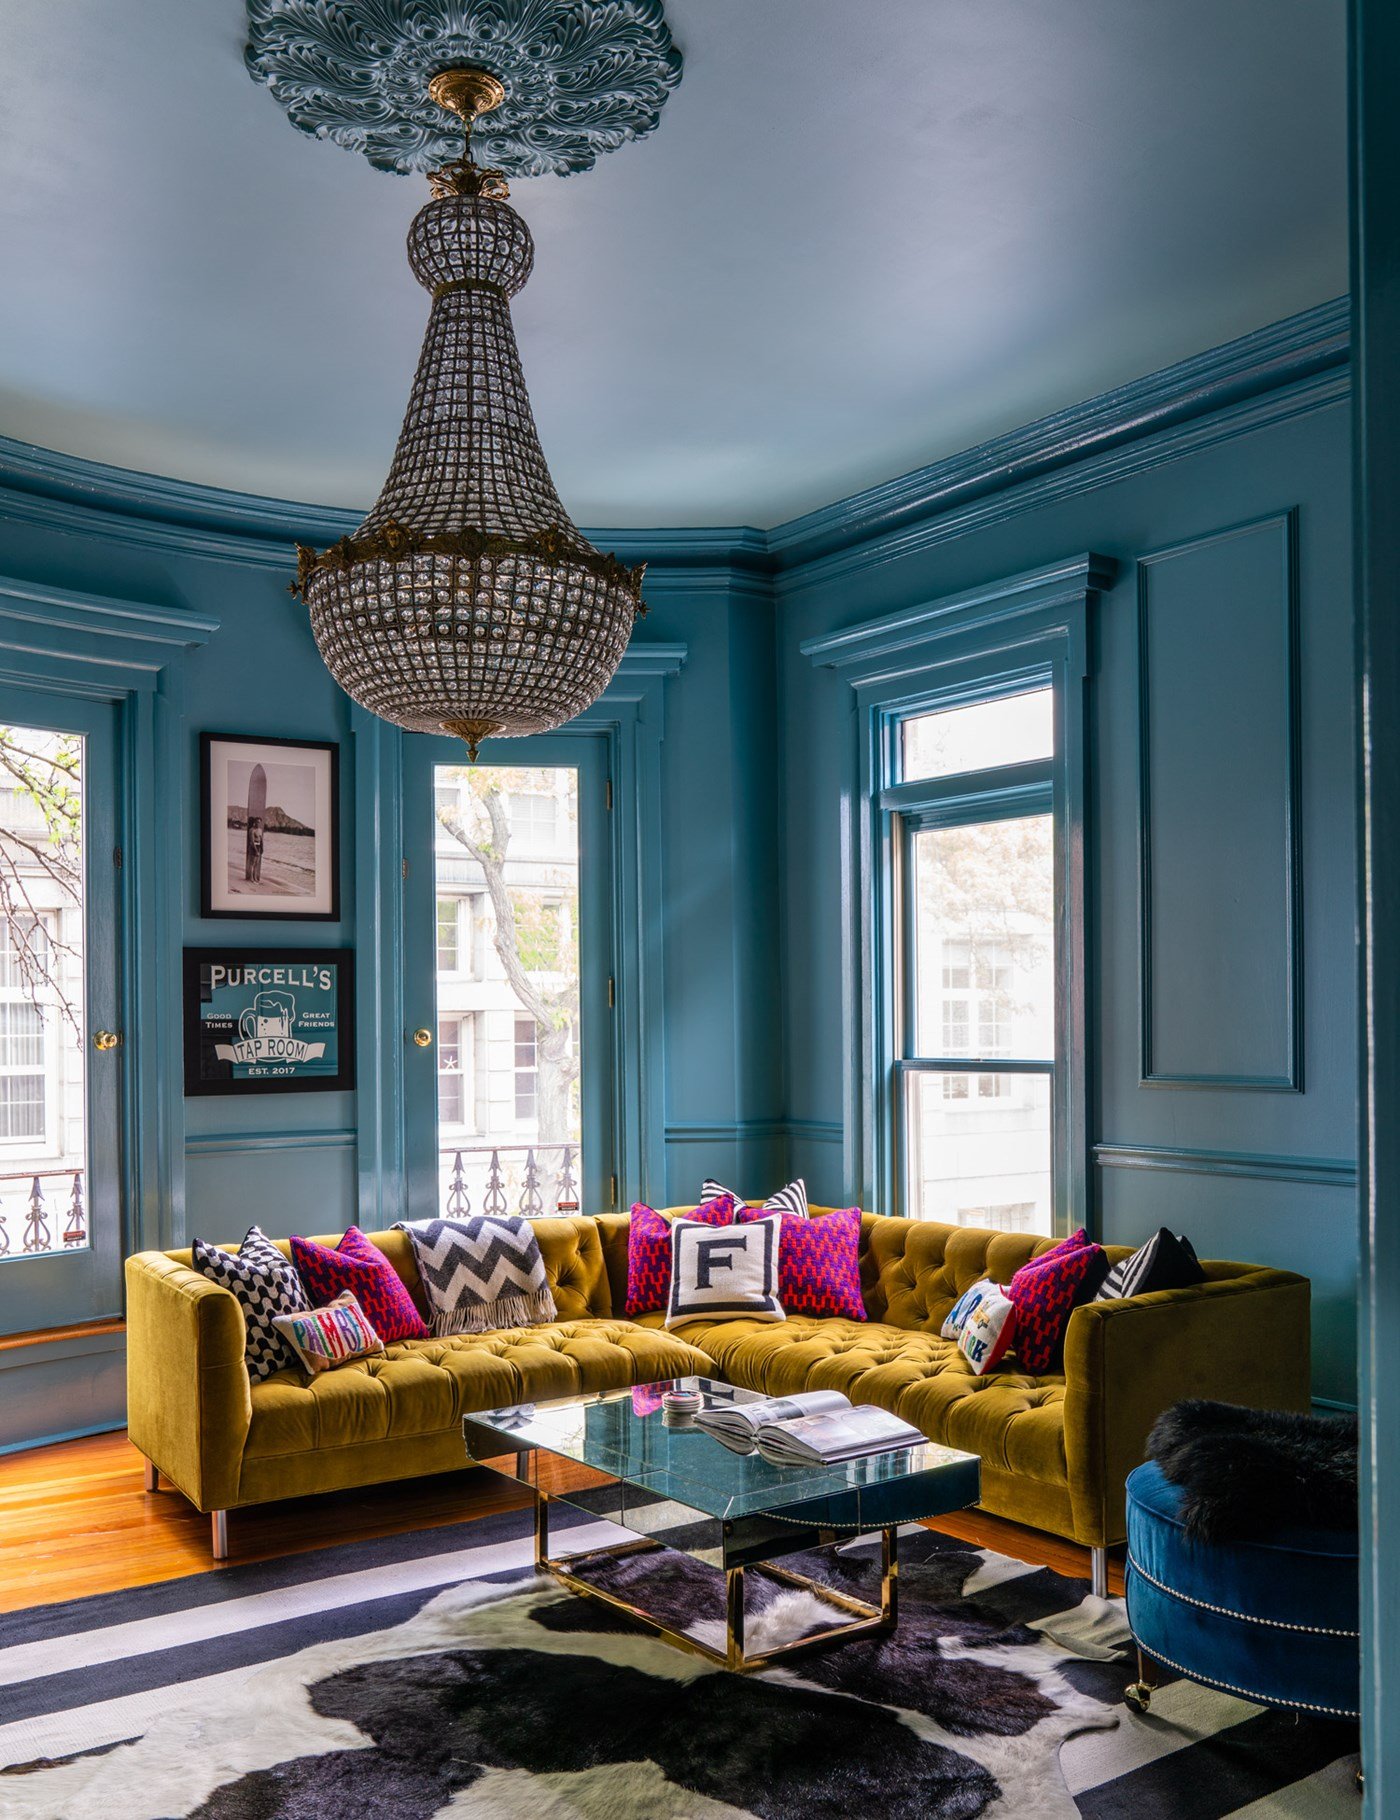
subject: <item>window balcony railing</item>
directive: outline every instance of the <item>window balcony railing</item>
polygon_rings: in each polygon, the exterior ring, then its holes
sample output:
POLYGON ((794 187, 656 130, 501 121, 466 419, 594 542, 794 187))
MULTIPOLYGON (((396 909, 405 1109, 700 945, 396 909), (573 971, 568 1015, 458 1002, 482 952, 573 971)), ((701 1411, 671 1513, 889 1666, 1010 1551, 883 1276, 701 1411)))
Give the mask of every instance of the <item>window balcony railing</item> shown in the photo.
POLYGON ((49 1254, 87 1246, 89 1238, 82 1169, 63 1168, 39 1173, 24 1172, 0 1174, 0 1257, 49 1254), (28 1184, 28 1194, 13 1189, 12 1184, 28 1184))
POLYGON ((578 1145, 574 1143, 513 1144, 445 1146, 439 1151, 440 1203, 444 1218, 466 1218, 473 1214, 539 1216, 579 1211, 578 1145))

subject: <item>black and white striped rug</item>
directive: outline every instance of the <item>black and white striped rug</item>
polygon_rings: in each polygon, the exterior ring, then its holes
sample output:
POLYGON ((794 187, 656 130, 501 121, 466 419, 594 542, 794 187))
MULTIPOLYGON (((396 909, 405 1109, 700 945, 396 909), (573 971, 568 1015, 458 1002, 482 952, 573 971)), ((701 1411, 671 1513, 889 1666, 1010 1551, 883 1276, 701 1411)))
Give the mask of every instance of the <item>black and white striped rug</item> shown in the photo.
MULTIPOLYGON (((901 1536, 901 1620, 893 1637, 852 1642, 758 1677, 730 1677, 533 1575, 526 1517, 513 1513, 0 1617, 0 1812, 9 1820, 491 1820, 827 1820, 878 1813, 882 1820, 1218 1820, 1309 1820, 1357 1814, 1354 1730, 1274 1714, 1180 1681, 1162 1687, 1147 1718, 1120 1703, 1130 1673, 1121 1603, 1093 1600, 1084 1584, 918 1529, 901 1536)), ((665 1553, 599 1569, 658 1615, 716 1639, 723 1625, 719 1576, 689 1557, 665 1553)), ((829 1608, 750 1575, 749 1648, 818 1627, 829 1608)), ((878 1571, 873 1546, 859 1544, 788 1563, 868 1592, 878 1571)), ((556 1526, 571 1551, 618 1539, 607 1523, 556 1526)))

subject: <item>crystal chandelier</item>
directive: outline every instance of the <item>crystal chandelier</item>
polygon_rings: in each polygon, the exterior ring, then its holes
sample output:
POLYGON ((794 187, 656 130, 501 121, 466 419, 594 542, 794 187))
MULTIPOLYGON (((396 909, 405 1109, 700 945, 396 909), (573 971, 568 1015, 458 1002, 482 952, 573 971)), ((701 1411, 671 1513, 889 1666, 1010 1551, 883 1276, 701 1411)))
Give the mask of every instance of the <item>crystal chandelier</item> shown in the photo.
POLYGON ((471 123, 504 99, 503 84, 483 70, 457 67, 434 76, 428 92, 464 121, 467 138, 462 159, 429 174, 433 197, 416 215, 407 238, 410 269, 432 296, 431 314, 392 468, 375 505, 357 531, 321 553, 299 545, 297 591, 307 604, 317 645, 331 673, 354 701, 406 729, 460 736, 474 761, 484 738, 521 736, 554 728, 597 700, 620 663, 641 604, 642 567, 630 568, 591 546, 566 514, 541 451, 519 359, 508 301, 530 277, 534 248, 528 228, 508 202, 503 174, 472 162, 471 123))

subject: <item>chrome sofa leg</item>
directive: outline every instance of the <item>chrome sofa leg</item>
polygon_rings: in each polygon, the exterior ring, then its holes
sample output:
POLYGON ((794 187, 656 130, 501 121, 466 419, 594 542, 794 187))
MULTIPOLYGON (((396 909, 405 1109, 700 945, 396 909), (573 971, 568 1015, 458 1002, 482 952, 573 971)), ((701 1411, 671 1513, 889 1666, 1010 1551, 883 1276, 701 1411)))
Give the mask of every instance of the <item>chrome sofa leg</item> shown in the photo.
POLYGON ((1105 1598, 1109 1596, 1107 1552, 1106 1547, 1096 1547, 1091 1550, 1091 1589, 1094 1597, 1105 1598))
POLYGON ((212 1537, 212 1550, 214 1561, 225 1561, 228 1557, 227 1510, 217 1510, 211 1513, 212 1537))
POLYGON ((159 1492, 159 1473, 154 1463, 150 1459, 143 1457, 144 1490, 149 1493, 159 1492))

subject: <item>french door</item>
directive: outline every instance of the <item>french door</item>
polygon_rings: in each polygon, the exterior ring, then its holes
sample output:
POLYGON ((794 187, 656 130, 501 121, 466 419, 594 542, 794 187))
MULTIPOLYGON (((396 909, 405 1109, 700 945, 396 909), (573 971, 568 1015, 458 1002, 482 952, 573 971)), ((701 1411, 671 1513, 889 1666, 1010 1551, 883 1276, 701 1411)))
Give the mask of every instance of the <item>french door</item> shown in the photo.
POLYGON ((119 1133, 122 1092, 117 868, 118 715, 112 705, 37 691, 0 688, 0 1335, 53 1328, 120 1312, 122 1255, 119 1133))
POLYGON ((584 731, 486 743, 475 766, 458 740, 410 735, 404 744, 405 936, 405 1135, 409 1218, 472 1213, 542 1214, 611 1208, 616 1202, 613 855, 606 737, 584 731))

